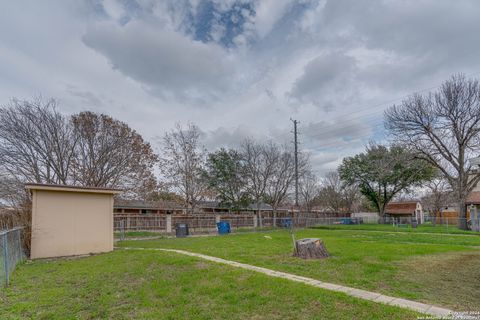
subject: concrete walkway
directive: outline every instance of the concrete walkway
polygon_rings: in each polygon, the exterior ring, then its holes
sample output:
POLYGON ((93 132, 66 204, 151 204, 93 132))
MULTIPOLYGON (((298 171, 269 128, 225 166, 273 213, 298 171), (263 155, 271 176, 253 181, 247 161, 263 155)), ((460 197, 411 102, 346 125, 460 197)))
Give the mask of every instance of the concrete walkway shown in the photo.
POLYGON ((454 314, 454 311, 439 307, 410 300, 388 296, 376 292, 372 292, 345 286, 324 282, 310 278, 273 270, 265 268, 210 256, 191 252, 183 250, 156 248, 119 247, 119 249, 157 251, 171 252, 199 258, 210 261, 262 273, 270 276, 289 280, 299 282, 316 287, 332 291, 339 292, 358 298, 366 300, 413 310, 421 313, 439 317, 445 317, 454 314))

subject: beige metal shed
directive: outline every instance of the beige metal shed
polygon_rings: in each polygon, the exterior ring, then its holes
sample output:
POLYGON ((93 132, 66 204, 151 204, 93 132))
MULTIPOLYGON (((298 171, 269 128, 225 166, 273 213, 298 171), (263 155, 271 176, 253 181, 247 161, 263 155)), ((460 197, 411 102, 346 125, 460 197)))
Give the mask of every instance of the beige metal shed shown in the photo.
POLYGON ((31 259, 40 258, 68 256, 113 251, 113 196, 122 190, 115 189, 78 187, 59 185, 33 184, 27 184, 26 188, 32 192, 32 230, 31 259))

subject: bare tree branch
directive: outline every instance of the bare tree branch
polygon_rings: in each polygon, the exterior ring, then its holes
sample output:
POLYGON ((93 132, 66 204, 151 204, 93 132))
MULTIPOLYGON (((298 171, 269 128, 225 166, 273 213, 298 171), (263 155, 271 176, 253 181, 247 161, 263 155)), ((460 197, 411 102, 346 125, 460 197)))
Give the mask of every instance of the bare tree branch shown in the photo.
POLYGON ((423 95, 415 95, 407 99, 399 106, 394 106, 385 112, 386 127, 396 141, 412 148, 424 159, 439 169, 455 193, 460 211, 460 217, 459 222, 462 229, 467 229, 465 199, 480 180, 480 173, 468 163, 469 158, 477 157, 480 153, 480 84, 478 80, 468 79, 463 75, 456 75, 444 83, 438 91, 423 95))
POLYGON ((165 134, 162 146, 162 154, 160 158, 160 169, 162 173, 177 190, 184 196, 185 202, 185 206, 194 210, 197 202, 203 199, 207 185, 201 175, 205 164, 205 159, 206 151, 199 143, 200 133, 198 127, 191 123, 186 128, 182 128, 180 124, 176 125, 175 129, 165 134))

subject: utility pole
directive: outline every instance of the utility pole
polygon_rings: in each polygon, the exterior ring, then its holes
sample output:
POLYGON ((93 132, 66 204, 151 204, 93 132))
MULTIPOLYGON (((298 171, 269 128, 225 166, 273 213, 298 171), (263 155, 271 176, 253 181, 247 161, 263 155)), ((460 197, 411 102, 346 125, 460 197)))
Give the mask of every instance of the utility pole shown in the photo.
POLYGON ((298 144, 297 131, 297 127, 298 121, 297 120, 289 119, 293 122, 294 126, 294 151, 295 171, 295 206, 298 207, 298 200, 299 196, 298 187, 298 144))

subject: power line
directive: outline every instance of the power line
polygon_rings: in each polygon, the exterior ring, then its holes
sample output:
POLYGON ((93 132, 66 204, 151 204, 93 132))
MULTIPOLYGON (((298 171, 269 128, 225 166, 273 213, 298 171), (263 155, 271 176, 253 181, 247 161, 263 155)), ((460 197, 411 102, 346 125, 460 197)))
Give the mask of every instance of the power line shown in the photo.
MULTIPOLYGON (((436 89, 442 86, 442 83, 434 86, 411 92, 402 96, 376 104, 369 106, 350 111, 348 114, 339 114, 334 116, 337 118, 344 118, 346 119, 336 122, 330 123, 326 123, 324 129, 327 129, 321 131, 321 135, 334 133, 340 127, 343 129, 345 129, 359 125, 356 123, 351 123, 351 121, 356 120, 366 120, 369 118, 373 120, 371 124, 379 124, 383 121, 377 117, 381 116, 381 112, 385 109, 378 109, 380 108, 397 101, 399 101, 409 97, 414 94, 418 94, 436 89), (340 126, 345 123, 347 125, 340 126)), ((480 74, 480 71, 476 72, 465 75, 467 79, 480 74)), ((285 136, 290 133, 285 133, 280 135, 276 137, 281 137, 285 136)))

